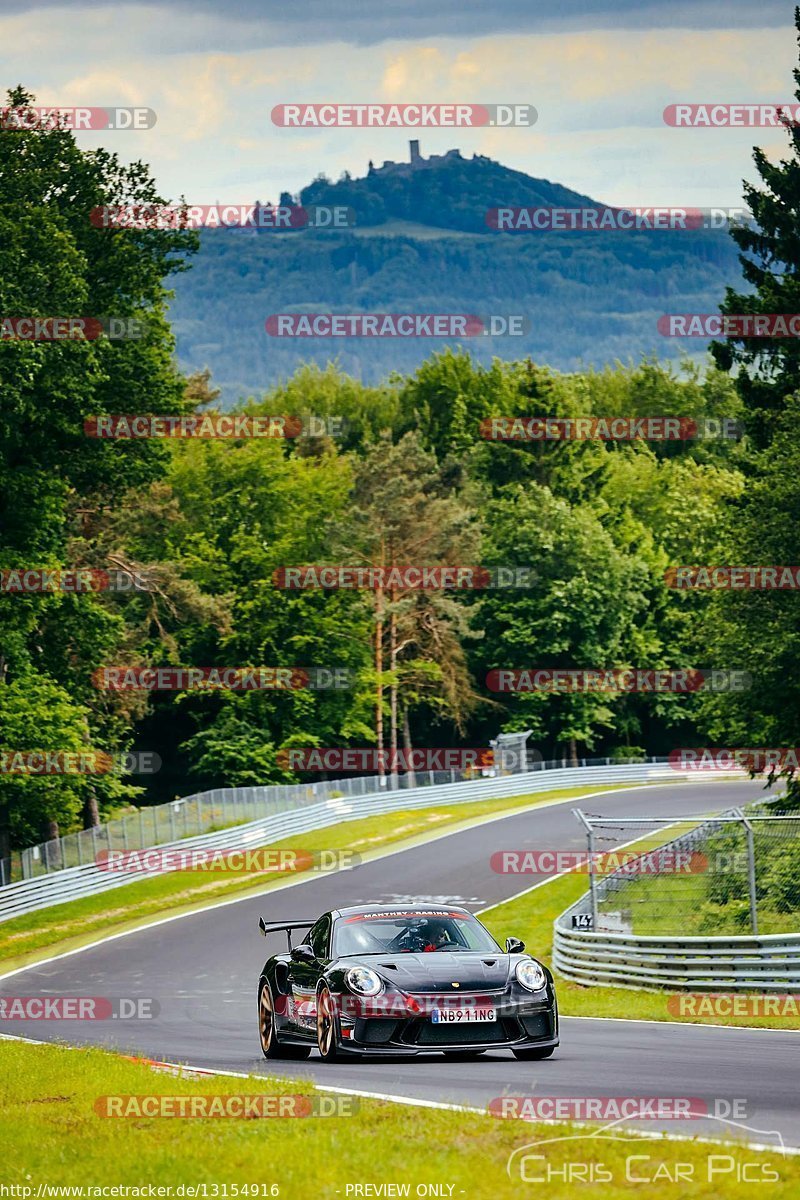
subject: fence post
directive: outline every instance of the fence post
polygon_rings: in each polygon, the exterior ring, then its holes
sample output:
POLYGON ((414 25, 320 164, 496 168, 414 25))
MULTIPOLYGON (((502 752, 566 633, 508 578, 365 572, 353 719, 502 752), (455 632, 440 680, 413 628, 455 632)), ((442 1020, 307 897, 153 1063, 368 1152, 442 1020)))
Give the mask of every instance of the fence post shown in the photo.
POLYGON ((573 810, 584 825, 587 831, 587 840, 589 859, 588 870, 592 920, 592 929, 596 932, 598 928, 598 922, 597 899, 595 886, 594 841, 594 831, 591 824, 580 809, 573 810))
POLYGON ((746 834, 748 865, 748 883, 750 910, 751 932, 755 937, 758 933, 758 925, 756 879, 754 835, 752 824, 746 817, 741 809, 735 809, 737 814, 743 823, 746 834))

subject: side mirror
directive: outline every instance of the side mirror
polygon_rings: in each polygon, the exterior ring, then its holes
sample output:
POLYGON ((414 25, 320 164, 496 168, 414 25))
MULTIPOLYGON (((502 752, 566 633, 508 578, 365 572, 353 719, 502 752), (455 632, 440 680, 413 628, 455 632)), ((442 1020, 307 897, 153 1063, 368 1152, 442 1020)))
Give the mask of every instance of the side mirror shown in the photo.
POLYGON ((522 940, 512 937, 506 938, 506 951, 508 954, 521 953, 525 948, 525 944, 522 940))
POLYGON ((303 943, 293 948, 290 952, 291 959, 295 961, 308 962, 316 961, 316 957, 311 946, 307 943, 303 943))

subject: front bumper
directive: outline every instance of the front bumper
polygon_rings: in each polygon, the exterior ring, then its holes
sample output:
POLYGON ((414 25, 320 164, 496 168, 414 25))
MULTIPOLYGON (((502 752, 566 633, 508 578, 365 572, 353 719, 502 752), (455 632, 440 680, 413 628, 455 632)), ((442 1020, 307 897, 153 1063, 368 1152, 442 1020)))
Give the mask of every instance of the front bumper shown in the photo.
POLYGON ((553 1001, 515 1003, 507 996, 495 998, 498 1010, 495 1021, 458 1024, 433 1023, 429 1014, 396 1016, 371 1015, 342 1018, 340 1024, 342 1050, 365 1055, 410 1055, 446 1051, 535 1048, 548 1049, 559 1045, 557 1009, 553 1001))

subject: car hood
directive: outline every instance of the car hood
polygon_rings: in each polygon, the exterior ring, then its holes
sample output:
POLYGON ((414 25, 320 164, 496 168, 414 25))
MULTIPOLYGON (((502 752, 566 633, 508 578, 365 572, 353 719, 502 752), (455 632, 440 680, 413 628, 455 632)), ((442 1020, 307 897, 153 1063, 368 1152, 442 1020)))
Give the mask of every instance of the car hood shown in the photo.
POLYGON ((407 992, 448 992, 502 988, 507 985, 513 959, 507 954, 453 952, 438 952, 409 953, 370 959, 368 964, 386 980, 407 992), (458 989, 453 988, 454 983, 459 985, 458 989))

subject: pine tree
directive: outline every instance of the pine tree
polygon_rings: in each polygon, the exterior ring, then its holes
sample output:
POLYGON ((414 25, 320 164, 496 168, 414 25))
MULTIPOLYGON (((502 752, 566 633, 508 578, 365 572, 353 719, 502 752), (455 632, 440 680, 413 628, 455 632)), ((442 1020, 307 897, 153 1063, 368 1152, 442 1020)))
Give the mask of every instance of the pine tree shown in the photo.
MULTIPOLYGON (((740 250, 740 260, 745 281, 755 290, 742 294, 729 287, 721 307, 722 314, 800 314, 800 124, 793 124, 784 116, 791 154, 774 166, 759 147, 754 148, 753 158, 764 188, 744 182, 744 193, 755 222, 734 226, 730 233, 740 250)), ((711 350, 717 365, 726 371, 739 364, 738 389, 747 409, 747 428, 758 448, 768 447, 786 397, 800 388, 800 338, 734 337, 712 344, 711 350)), ((800 103, 800 69, 794 69, 795 95, 800 103)), ((800 43, 800 7, 795 9, 795 23, 800 43)))

